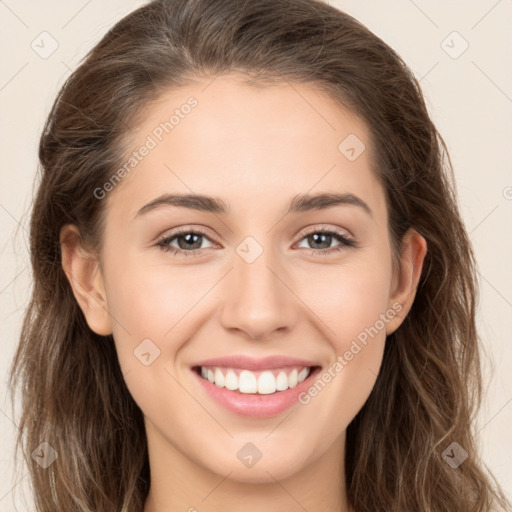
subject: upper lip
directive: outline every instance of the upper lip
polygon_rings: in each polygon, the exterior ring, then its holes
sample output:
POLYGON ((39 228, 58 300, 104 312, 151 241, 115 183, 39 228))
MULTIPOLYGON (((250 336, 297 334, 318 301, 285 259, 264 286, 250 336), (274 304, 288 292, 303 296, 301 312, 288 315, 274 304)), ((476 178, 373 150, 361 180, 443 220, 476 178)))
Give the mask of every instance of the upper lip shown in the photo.
POLYGON ((275 369, 289 366, 308 367, 317 366, 319 365, 315 362, 282 355, 278 356, 271 356, 258 359, 242 355, 237 356, 219 357, 198 362, 193 366, 216 367, 221 367, 236 368, 256 371, 268 369, 275 369))

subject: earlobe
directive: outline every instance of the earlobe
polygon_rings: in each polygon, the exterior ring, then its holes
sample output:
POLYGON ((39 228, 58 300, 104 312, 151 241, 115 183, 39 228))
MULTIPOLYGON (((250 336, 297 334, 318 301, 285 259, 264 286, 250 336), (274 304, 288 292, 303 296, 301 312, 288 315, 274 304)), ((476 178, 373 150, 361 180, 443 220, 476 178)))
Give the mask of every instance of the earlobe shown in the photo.
POLYGON ((394 277, 393 283, 393 289, 390 298, 389 307, 394 309, 397 313, 395 317, 387 323, 386 334, 388 335, 394 332, 401 324, 409 312, 414 301, 426 254, 427 254, 427 244, 425 239, 414 229, 410 228, 404 236, 402 244, 402 249, 400 263, 400 269, 394 277))
POLYGON ((78 229, 75 225, 67 224, 60 231, 61 262, 63 269, 67 277, 74 295, 82 311, 91 330, 100 335, 108 335, 112 333, 112 328, 102 273, 97 257, 85 248, 78 229))

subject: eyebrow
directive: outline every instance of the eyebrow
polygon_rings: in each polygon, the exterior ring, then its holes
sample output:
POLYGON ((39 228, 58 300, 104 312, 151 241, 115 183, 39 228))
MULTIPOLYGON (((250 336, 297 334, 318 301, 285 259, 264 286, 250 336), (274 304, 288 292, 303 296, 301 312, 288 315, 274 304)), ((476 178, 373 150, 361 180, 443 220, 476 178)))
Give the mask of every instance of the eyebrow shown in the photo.
MULTIPOLYGON (((137 217, 163 206, 173 206, 186 208, 218 214, 227 214, 230 210, 229 206, 221 199, 216 197, 199 194, 189 194, 174 193, 170 194, 164 194, 140 208, 135 216, 137 217)), ((372 211, 366 202, 357 196, 351 193, 336 194, 334 193, 317 193, 315 194, 300 194, 296 196, 290 201, 288 209, 285 215, 293 213, 321 210, 341 205, 355 206, 361 208, 371 217, 373 217, 372 211)))

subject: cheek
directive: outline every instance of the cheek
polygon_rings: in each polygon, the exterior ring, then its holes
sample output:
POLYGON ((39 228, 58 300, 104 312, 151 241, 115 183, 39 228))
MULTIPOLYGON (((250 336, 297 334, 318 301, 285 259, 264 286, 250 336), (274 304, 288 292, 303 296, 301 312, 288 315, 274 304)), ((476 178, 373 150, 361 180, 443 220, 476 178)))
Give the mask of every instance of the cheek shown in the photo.
MULTIPOLYGON (((300 295, 313 311, 329 328, 325 332, 338 353, 344 352, 353 340, 376 324, 379 331, 386 332, 382 328, 381 315, 386 313, 389 301, 391 281, 391 260, 366 257, 354 263, 343 265, 320 268, 316 271, 314 280, 309 279, 301 288, 300 295)), ((359 337, 364 338, 364 334, 359 337)))
POLYGON ((395 310, 388 308, 391 278, 391 259, 372 257, 358 260, 357 264, 333 267, 328 272, 322 271, 315 274, 315 287, 303 288, 300 295, 326 327, 322 329, 331 346, 332 357, 329 366, 322 371, 315 383, 302 398, 302 403, 312 405, 320 424, 331 424, 334 436, 338 428, 345 428, 364 404, 374 386, 382 360, 386 337, 386 325, 395 315, 395 310))
POLYGON ((198 299, 201 289, 193 284, 198 280, 191 266, 175 268, 164 263, 156 265, 134 258, 126 258, 122 264, 112 265, 109 270, 107 286, 109 310, 119 323, 135 337, 148 337, 152 335, 160 339, 178 322, 198 299))
POLYGON ((161 416, 162 392, 165 388, 165 400, 169 400, 176 407, 185 410, 184 405, 189 405, 187 398, 167 370, 175 377, 174 362, 180 348, 189 338, 189 333, 182 330, 187 326, 187 313, 199 298, 197 289, 190 286, 189 277, 182 272, 160 265, 145 265, 126 257, 123 262, 109 267, 107 287, 109 310, 113 318, 113 334, 119 361, 126 384, 133 398, 146 416, 157 418, 161 416))
POLYGON ((122 261, 112 259, 105 262, 106 287, 109 313, 112 317, 113 336, 123 374, 130 372, 132 377, 136 375, 139 383, 149 385, 158 368, 173 355, 167 353, 170 348, 163 345, 164 336, 184 313, 183 308, 182 288, 175 280, 171 285, 162 269, 137 263, 136 259, 126 253, 122 261), (145 364, 149 358, 150 364, 146 368, 145 364), (149 353, 150 357, 142 355, 149 353))

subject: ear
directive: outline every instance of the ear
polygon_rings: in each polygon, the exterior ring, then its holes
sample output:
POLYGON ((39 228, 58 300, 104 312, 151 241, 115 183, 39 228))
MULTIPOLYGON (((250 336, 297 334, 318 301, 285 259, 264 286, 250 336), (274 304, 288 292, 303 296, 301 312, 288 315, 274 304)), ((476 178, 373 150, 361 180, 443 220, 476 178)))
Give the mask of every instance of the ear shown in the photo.
POLYGON ((386 330, 387 335, 393 333, 401 324, 411 309, 415 297, 418 284, 423 266, 424 259, 427 252, 427 244, 424 238, 414 229, 410 228, 403 237, 400 262, 400 269, 395 269, 393 277, 393 281, 389 304, 389 308, 396 312, 396 316, 387 323, 386 330))
POLYGON ((85 248, 79 230, 75 225, 68 224, 62 227, 60 234, 60 243, 62 259, 62 266, 71 286, 74 295, 82 311, 91 330, 100 335, 108 335, 112 333, 112 328, 110 316, 108 309, 103 277, 97 257, 85 248))

